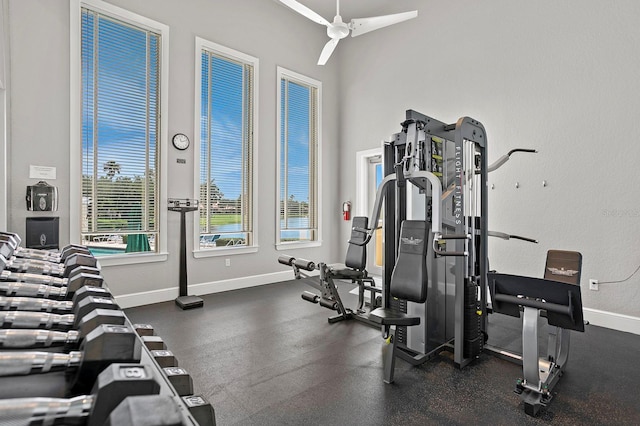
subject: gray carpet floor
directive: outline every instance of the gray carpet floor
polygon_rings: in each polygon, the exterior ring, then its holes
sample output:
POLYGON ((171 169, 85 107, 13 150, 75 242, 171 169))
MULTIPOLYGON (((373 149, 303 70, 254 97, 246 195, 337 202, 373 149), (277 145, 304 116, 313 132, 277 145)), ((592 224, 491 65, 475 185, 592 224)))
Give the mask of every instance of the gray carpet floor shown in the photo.
MULTIPOLYGON (((196 392, 204 395, 215 406, 217 425, 484 425, 640 425, 640 336, 589 325, 584 333, 572 333, 571 351, 566 372, 554 390, 554 399, 534 418, 526 415, 520 397, 513 392, 516 378, 522 377, 521 367, 485 353, 463 370, 456 369, 449 354, 445 353, 415 368, 402 360, 396 362, 395 383, 388 386, 382 379, 382 349, 384 343, 378 330, 355 321, 329 324, 326 319, 333 312, 300 300, 301 291, 311 289, 299 280, 204 296, 204 308, 184 311, 170 302, 128 309, 126 313, 133 323, 151 323, 193 379, 196 392)), ((516 347, 520 345, 520 319, 494 314, 491 318, 489 343, 516 347)), ((340 291, 346 306, 353 306, 355 297, 347 293, 353 286, 341 283, 340 291)))

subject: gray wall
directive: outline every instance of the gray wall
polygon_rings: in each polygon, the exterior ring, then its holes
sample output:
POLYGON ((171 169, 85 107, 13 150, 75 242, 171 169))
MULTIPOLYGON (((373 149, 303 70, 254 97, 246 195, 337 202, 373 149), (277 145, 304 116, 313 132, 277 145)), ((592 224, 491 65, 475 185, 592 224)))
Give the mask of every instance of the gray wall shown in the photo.
MULTIPOLYGON (((488 177, 495 187, 489 194, 490 229, 533 237, 541 242, 535 245, 517 241, 490 240, 490 268, 509 273, 542 276, 547 249, 577 250, 583 253, 583 299, 585 307, 640 317, 640 273, 625 283, 601 284, 598 292, 588 290, 588 278, 610 281, 626 279, 639 266, 640 210, 638 161, 640 149, 635 137, 640 129, 640 56, 637 52, 640 47, 640 3, 633 0, 611 2, 572 0, 560 2, 549 0, 431 1, 403 0, 401 10, 419 9, 419 18, 406 23, 359 37, 339 46, 341 106, 340 131, 340 153, 343 182, 339 198, 355 200, 355 151, 377 147, 381 140, 400 130, 405 110, 410 108, 452 124, 461 116, 470 116, 482 122, 487 130, 490 162, 515 147, 536 148, 539 154, 517 156, 488 177)), ((399 10, 395 3, 381 13, 399 10)))
MULTIPOLYGON (((160 0, 112 0, 113 4, 168 25, 170 29, 169 135, 182 131, 193 137, 194 109, 194 37, 198 36, 254 56, 260 59, 259 94, 258 174, 258 239, 260 246, 258 253, 231 257, 231 267, 225 267, 223 257, 199 259, 188 256, 189 283, 194 284, 267 274, 286 270, 275 261, 280 253, 274 248, 276 204, 276 66, 281 66, 323 82, 323 203, 321 207, 325 225, 322 247, 297 251, 302 256, 318 260, 337 261, 331 254, 337 252, 338 230, 330 223, 340 217, 339 205, 334 196, 338 187, 338 174, 334 171, 337 154, 338 104, 336 61, 320 68, 316 66, 317 55, 325 42, 324 35, 305 20, 275 1, 255 0, 194 0, 182 1, 160 0)), ((8 229, 24 235, 25 217, 31 214, 25 210, 25 186, 36 182, 28 178, 30 164, 57 167, 57 184, 60 192, 59 208, 61 245, 69 244, 69 91, 70 85, 69 68, 69 2, 65 0, 4 0, 8 5, 11 62, 9 162, 11 166, 8 229)), ((168 215, 169 260, 165 262, 104 268, 104 274, 113 292, 119 295, 176 287, 178 282, 179 214, 168 215)), ((183 198, 193 195, 193 148, 183 154, 171 149, 161 155, 168 155, 168 196, 183 198), (178 156, 187 158, 187 165, 175 163, 178 156)))
MULTIPOLYGON (((406 109, 411 108, 450 123, 465 115, 481 120, 488 132, 490 161, 515 147, 535 147, 540 154, 516 157, 489 177, 496 188, 490 192, 490 229, 538 238, 540 244, 490 240, 490 266, 499 271, 541 276, 546 250, 553 248, 583 252, 583 297, 586 307, 639 317, 640 276, 619 284, 602 284, 598 293, 586 290, 589 277, 605 281, 626 279, 640 263, 636 242, 640 236, 640 204, 636 192, 640 178, 635 169, 640 147, 634 140, 639 124, 640 30, 635 21, 640 14, 640 3, 630 0, 604 3, 596 0, 536 1, 489 0, 481 2, 431 0, 378 3, 364 16, 418 9, 418 19, 342 42, 326 67, 314 65, 326 38, 321 29, 271 0, 185 0, 112 0, 116 4, 171 26, 169 133, 193 131, 193 38, 197 35, 260 58, 259 173, 259 253, 232 257, 232 267, 224 267, 224 258, 189 259, 190 284, 283 271, 275 262, 274 235, 276 64, 323 81, 323 115, 323 193, 324 243, 321 248, 300 250, 300 256, 333 261, 342 259, 349 226, 339 220, 341 200, 355 200, 355 152, 377 147, 383 139, 398 131, 406 109)), ((69 165, 69 8, 66 0, 3 0, 8 5, 9 73, 8 142, 10 173, 8 196, 9 229, 24 233, 24 188, 28 183, 28 164, 57 166, 61 197, 61 233, 63 245, 69 233, 68 169, 69 165)), ((169 214, 169 260, 163 263, 105 268, 105 274, 116 294, 125 294, 173 287, 177 284, 178 216, 169 214)), ((169 197, 181 197, 193 192, 192 151, 188 152, 187 166, 176 164, 177 153, 169 151, 169 197)))

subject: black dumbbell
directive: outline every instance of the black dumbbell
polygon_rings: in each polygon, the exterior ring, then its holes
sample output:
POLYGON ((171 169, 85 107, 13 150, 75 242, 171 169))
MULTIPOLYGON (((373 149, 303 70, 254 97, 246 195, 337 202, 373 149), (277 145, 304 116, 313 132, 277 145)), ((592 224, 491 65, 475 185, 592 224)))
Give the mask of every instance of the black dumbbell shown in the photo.
POLYGON ((156 336, 152 335, 153 336, 142 335, 144 336, 140 336, 140 339, 147 349, 152 350, 166 350, 167 348, 166 344, 160 336, 156 336))
POLYGON ((146 395, 142 396, 134 396, 128 397, 113 410, 104 424, 104 426, 180 426, 187 425, 175 398, 168 395, 146 395))
POLYGON ((86 392, 90 389, 99 373, 110 364, 117 363, 139 363, 141 354, 141 347, 136 334, 132 329, 125 325, 114 325, 102 324, 86 335, 79 350, 66 353, 30 351, 6 351, 0 352, 0 376, 19 376, 64 371, 70 384, 70 394, 86 392))
POLYGON ((31 273, 61 277, 68 277, 71 271, 81 266, 85 266, 97 268, 97 259, 91 255, 81 254, 76 253, 71 255, 65 259, 64 263, 51 263, 42 261, 30 260, 21 260, 14 257, 8 257, 1 252, 7 245, 5 244, 0 247, 0 269, 6 269, 14 272, 31 273))
POLYGON ((126 322, 126 317, 122 311, 118 310, 99 309, 98 308, 85 315, 78 323, 77 328, 70 330, 62 331, 47 329, 26 329, 22 328, 4 329, 0 329, 0 348, 4 350, 9 349, 28 349, 45 348, 63 346, 65 350, 73 350, 78 349, 84 338, 92 331, 102 324, 119 325, 124 325, 126 322))
POLYGON ((61 300, 70 300, 79 289, 85 286, 100 286, 103 284, 102 277, 98 276, 94 276, 87 274, 80 274, 73 281, 69 281, 67 286, 58 286, 26 282, 0 281, 0 295, 11 297, 36 297, 61 300))
POLYGON ((71 300, 56 300, 37 297, 12 297, 0 296, 0 311, 11 311, 15 310, 19 311, 42 312, 46 312, 60 314, 66 314, 73 313, 74 306, 83 299, 89 296, 95 296, 105 298, 112 297, 111 292, 106 287, 84 286, 74 293, 71 300))
POLYGON ((154 329, 152 325, 148 324, 133 324, 133 329, 137 332, 139 336, 153 336, 154 334, 154 329))
POLYGON ((200 426, 214 426, 216 425, 214 408, 202 395, 191 395, 181 397, 183 403, 187 408, 192 416, 200 426))
POLYGON ((44 274, 24 273, 6 270, 0 270, 0 281, 25 282, 36 284, 40 284, 60 286, 81 285, 89 285, 100 286, 104 281, 99 269, 92 267, 82 266, 72 270, 67 277, 62 278, 44 274))
POLYGON ((186 419, 182 416, 183 410, 180 405, 181 404, 187 408, 193 419, 200 426, 216 426, 215 415, 212 405, 199 395, 177 398, 166 395, 129 396, 112 411, 104 426, 180 426, 193 425, 192 421, 186 419))
POLYGON ((171 351, 167 350, 150 350, 151 355, 159 366, 162 368, 173 367, 178 367, 178 361, 175 356, 171 351))
POLYGON ((8 268, 13 269, 27 270, 28 268, 37 269, 43 268, 53 270, 64 270, 72 257, 77 256, 81 256, 84 265, 96 267, 97 261, 91 253, 86 251, 70 251, 65 252, 64 257, 53 257, 52 260, 45 260, 37 258, 17 257, 14 255, 15 250, 14 246, 9 242, 0 240, 0 257, 4 258, 8 268))
POLYGON ((144 395, 152 395, 160 393, 160 386, 154 377, 152 369, 148 365, 125 364, 112 364, 98 375, 90 394, 68 399, 54 398, 17 398, 0 400, 0 424, 86 424, 90 426, 102 426, 112 412, 127 396, 144 395))
POLYGON ((74 253, 78 253, 91 254, 90 250, 85 246, 72 244, 64 247, 62 251, 60 252, 48 250, 25 248, 20 246, 21 240, 19 235, 5 232, 0 232, 0 242, 7 242, 13 250, 13 255, 17 257, 22 257, 49 261, 58 263, 63 262, 66 257, 74 253))
POLYGON ((163 371, 165 375, 179 396, 185 396, 193 394, 193 382, 191 377, 189 373, 184 369, 180 367, 164 367, 163 371))
POLYGON ((45 312, 21 311, 0 311, 0 328, 5 329, 50 329, 62 331, 73 329, 77 329, 81 321, 88 313, 97 309, 108 311, 121 311, 113 298, 108 298, 93 296, 88 296, 79 301, 73 308, 72 314, 57 314, 45 312))

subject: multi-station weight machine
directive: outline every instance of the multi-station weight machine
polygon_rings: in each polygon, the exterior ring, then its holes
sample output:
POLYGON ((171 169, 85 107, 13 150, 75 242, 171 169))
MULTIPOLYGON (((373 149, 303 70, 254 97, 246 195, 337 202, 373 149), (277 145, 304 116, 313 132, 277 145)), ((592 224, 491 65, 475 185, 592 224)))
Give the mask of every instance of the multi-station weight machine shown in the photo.
MULTIPOLYGON (((528 149, 515 149, 489 165, 487 159, 487 139, 484 126, 478 121, 465 116, 452 125, 408 109, 401 130, 384 143, 383 167, 384 178, 378 188, 372 214, 369 218, 354 218, 349 249, 365 246, 372 238, 382 212, 384 241, 382 289, 373 289, 360 281, 360 294, 365 289, 381 296, 382 306, 372 304, 369 312, 358 309, 358 319, 382 327, 383 337, 392 343, 384 361, 384 382, 392 382, 396 356, 416 366, 445 351, 451 352, 454 364, 462 369, 480 355, 488 337, 488 315, 492 310, 489 288, 518 294, 499 295, 499 312, 511 314, 525 310, 523 337, 529 338, 537 332, 537 319, 540 312, 551 311, 549 324, 583 331, 579 285, 566 289, 552 277, 545 276, 545 288, 529 292, 517 283, 515 290, 507 284, 496 285, 498 275, 489 273, 487 242, 489 236, 509 239, 536 240, 487 230, 488 197, 487 174, 504 164, 514 152, 536 152, 528 149), (516 308, 503 308, 507 302, 516 308), (545 296, 554 302, 546 304, 545 296)), ((568 351, 568 332, 555 332, 547 359, 537 360, 537 342, 525 344, 525 353, 508 358, 524 365, 525 381, 519 381, 516 390, 526 395, 525 412, 535 415, 550 398, 550 390, 561 375, 568 351), (534 375, 538 363, 547 373, 534 375)), ((304 299, 341 312, 342 305, 332 280, 325 280, 321 271, 320 287, 322 295, 302 295, 304 299)), ((314 270, 314 262, 283 256, 278 261, 293 267, 298 279, 300 269, 314 270)), ((511 281, 527 283, 527 277, 511 276, 511 281)), ((487 345, 486 350, 505 352, 487 345)), ((501 284, 507 279, 500 275, 501 284)))

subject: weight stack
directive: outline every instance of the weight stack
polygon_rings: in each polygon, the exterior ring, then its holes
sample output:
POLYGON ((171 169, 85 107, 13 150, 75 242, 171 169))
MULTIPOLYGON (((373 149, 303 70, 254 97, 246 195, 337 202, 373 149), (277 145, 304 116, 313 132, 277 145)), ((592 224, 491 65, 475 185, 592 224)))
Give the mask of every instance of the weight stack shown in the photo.
POLYGON ((477 293, 478 287, 474 282, 468 282, 465 288, 464 315, 464 333, 463 358, 473 358, 478 357, 483 347, 483 342, 481 330, 481 310, 477 298, 477 293))

